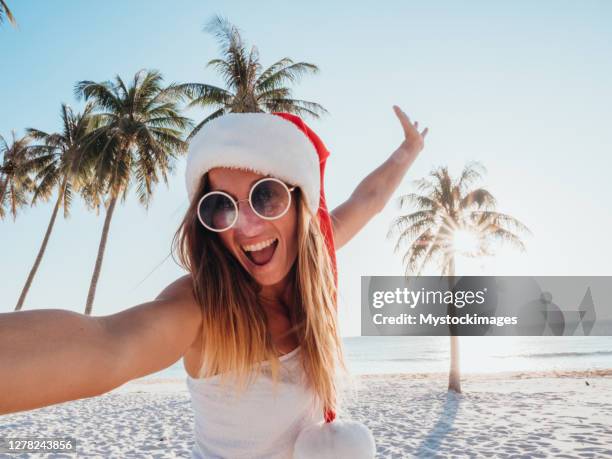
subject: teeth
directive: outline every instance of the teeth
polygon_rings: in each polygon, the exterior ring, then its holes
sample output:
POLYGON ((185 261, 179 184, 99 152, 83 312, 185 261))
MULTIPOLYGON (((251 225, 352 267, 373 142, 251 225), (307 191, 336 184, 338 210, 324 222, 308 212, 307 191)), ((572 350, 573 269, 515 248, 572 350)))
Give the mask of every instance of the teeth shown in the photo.
POLYGON ((275 242, 277 238, 273 238, 268 240, 260 242, 256 244, 248 245, 244 245, 240 247, 246 252, 255 251, 261 250, 269 246, 275 242))

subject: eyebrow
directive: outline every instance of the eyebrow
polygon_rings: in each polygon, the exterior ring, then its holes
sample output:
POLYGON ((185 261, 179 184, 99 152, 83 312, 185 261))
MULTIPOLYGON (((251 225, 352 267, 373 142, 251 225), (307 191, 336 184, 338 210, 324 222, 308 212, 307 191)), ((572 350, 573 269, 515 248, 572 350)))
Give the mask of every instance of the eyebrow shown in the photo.
MULTIPOLYGON (((221 188, 217 189, 215 188, 211 188, 210 191, 221 191, 226 193, 236 200, 238 200, 238 198, 232 193, 228 191, 221 188)), ((267 175, 256 179, 250 182, 249 187, 249 191, 255 183, 263 179, 264 178, 268 178, 271 176, 267 175)))

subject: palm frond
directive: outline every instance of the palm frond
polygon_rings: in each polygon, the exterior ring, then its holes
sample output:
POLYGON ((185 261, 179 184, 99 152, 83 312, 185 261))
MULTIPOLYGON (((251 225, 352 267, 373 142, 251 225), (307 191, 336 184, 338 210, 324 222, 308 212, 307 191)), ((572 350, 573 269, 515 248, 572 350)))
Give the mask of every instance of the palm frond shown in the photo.
MULTIPOLYGON (((1 156, 0 169, 0 178, 1 182, 0 195, 0 206, 8 208, 8 212, 13 215, 13 220, 15 220, 19 209, 27 204, 29 194, 34 190, 34 185, 30 176, 34 171, 32 163, 33 155, 30 145, 31 137, 27 134, 20 138, 13 130, 10 143, 6 141, 3 137, 0 137, 0 152, 1 156)), ((2 216, 6 215, 6 211, 3 207, 2 216)))
POLYGON ((489 208, 493 209, 496 205, 496 201, 493 195, 487 190, 482 188, 479 188, 468 192, 461 200, 459 204, 459 209, 467 209, 471 208, 475 205, 479 208, 485 209, 489 208))
POLYGON ((446 253, 443 247, 436 244, 431 244, 429 251, 420 258, 420 262, 417 268, 413 270, 407 271, 406 275, 412 272, 415 272, 416 276, 420 276, 427 265, 434 264, 443 269, 445 265, 446 253))
POLYGON ((402 208, 406 206, 414 205, 418 209, 423 209, 434 210, 442 208, 441 204, 433 199, 427 196, 420 195, 415 193, 408 193, 410 194, 403 195, 399 197, 398 202, 399 207, 402 208))
POLYGON ((0 0, 0 23, 1 25, 4 21, 5 16, 6 18, 13 26, 17 25, 16 21, 11 11, 5 1, 6 0, 0 0))
POLYGON ((427 260, 431 258, 432 254, 439 249, 438 245, 434 242, 436 240, 436 236, 431 229, 427 229, 417 237, 410 247, 410 248, 404 255, 402 259, 407 275, 412 272, 420 272, 420 271, 427 260))
POLYGON ((225 114, 226 110, 225 108, 220 108, 208 116, 201 122, 197 125, 196 125, 188 136, 187 141, 191 140, 200 130, 205 124, 214 119, 225 114))
POLYGON ((436 223, 436 213, 430 210, 420 210, 407 215, 400 215, 393 220, 387 234, 387 238, 390 238, 401 233, 413 225, 422 221, 430 221, 432 225, 436 223))
POLYGON ((490 239, 502 244, 508 244, 512 246, 522 252, 526 252, 526 248, 522 240, 515 234, 507 230, 496 225, 490 225, 484 232, 483 237, 486 239, 490 239))
POLYGON ((471 211, 472 222, 479 227, 485 227, 488 225, 493 225, 506 228, 517 233, 521 233, 532 234, 528 227, 515 218, 509 215, 493 211, 471 211))
POLYGON ((476 181, 482 179, 484 173, 486 173, 486 168, 480 162, 474 161, 470 161, 464 168, 457 182, 457 186, 462 194, 465 194, 469 188, 476 181))
POLYGON ((426 230, 434 230, 436 225, 432 218, 425 218, 408 225, 401 230, 399 230, 399 235, 395 246, 393 251, 397 252, 406 244, 410 244, 415 241, 415 240, 419 234, 426 230))
POLYGON ((7 142, 3 136, 1 134, 0 137, 0 154, 4 156, 4 154, 8 151, 9 147, 7 142))
POLYGON ((256 98, 259 103, 262 103, 268 100, 283 99, 290 97, 291 92, 290 88, 284 87, 276 88, 257 94, 256 98))
MULTIPOLYGON (((94 101, 96 108, 102 108, 109 111, 114 112, 120 111, 122 107, 121 103, 116 94, 117 90, 111 82, 96 83, 96 82, 84 80, 86 81, 81 81, 76 84, 74 90, 75 95, 78 100, 84 99, 86 101, 94 101)), ((123 84, 121 80, 119 81, 123 84)))
POLYGON ((173 89, 176 93, 185 95, 187 97, 192 100, 187 107, 201 106, 205 107, 210 105, 215 106, 226 106, 230 104, 234 96, 232 93, 224 89, 211 85, 199 83, 188 83, 178 85, 173 89))
POLYGON ((56 163, 53 162, 48 164, 48 166, 39 172, 36 177, 36 182, 37 182, 31 201, 31 205, 35 205, 40 199, 44 200, 48 200, 57 184, 59 179, 59 175, 56 163))
POLYGON ((262 82, 266 80, 274 74, 283 68, 287 67, 293 64, 293 60, 287 57, 284 57, 278 61, 273 64, 261 73, 255 83, 256 88, 259 88, 261 86, 262 82))
POLYGON ((300 116, 309 115, 315 118, 319 118, 320 115, 328 113, 326 109, 317 103, 307 101, 285 98, 280 99, 269 99, 262 104, 271 112, 286 112, 295 114, 300 116))
POLYGON ((302 76, 308 73, 315 74, 319 72, 319 68, 315 64, 304 62, 297 62, 278 69, 262 80, 257 83, 257 90, 262 92, 279 87, 288 83, 294 84, 298 82, 302 76))

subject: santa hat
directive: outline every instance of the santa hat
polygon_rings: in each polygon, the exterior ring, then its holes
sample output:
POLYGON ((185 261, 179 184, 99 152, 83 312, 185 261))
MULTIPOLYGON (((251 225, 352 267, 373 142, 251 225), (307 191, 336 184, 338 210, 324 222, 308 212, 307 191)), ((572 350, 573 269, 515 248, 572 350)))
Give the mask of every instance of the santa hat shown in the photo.
MULTIPOLYGON (((216 167, 232 167, 254 171, 260 174, 273 176, 293 185, 299 186, 308 207, 318 218, 331 260, 336 286, 337 282, 337 270, 331 218, 327 208, 324 190, 324 171, 329 152, 319 137, 304 122, 300 117, 289 113, 276 112, 272 113, 230 113, 214 119, 205 124, 190 142, 187 158, 186 183, 189 199, 193 201, 203 174, 216 167)), ((364 425, 351 421, 333 422, 336 416, 334 410, 324 407, 324 423, 304 430, 297 439, 294 457, 309 457, 313 447, 317 449, 319 457, 341 457, 368 458, 373 457, 375 448, 372 435, 364 425), (328 445, 326 454, 322 451, 323 443, 328 445)))

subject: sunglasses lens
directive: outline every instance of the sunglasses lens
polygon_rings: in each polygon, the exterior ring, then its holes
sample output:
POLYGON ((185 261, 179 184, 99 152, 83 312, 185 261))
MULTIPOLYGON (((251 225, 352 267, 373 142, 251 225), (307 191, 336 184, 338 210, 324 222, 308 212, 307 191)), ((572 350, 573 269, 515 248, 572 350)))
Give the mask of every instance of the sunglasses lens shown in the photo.
POLYGON ((220 231, 231 227, 236 217, 236 208, 234 202, 226 195, 218 193, 212 193, 205 197, 201 202, 198 210, 200 219, 205 226, 220 231))
POLYGON ((288 189, 280 182, 273 180, 263 180, 252 189, 251 200, 254 210, 262 217, 271 219, 279 217, 287 210, 290 204, 290 194, 288 189))

